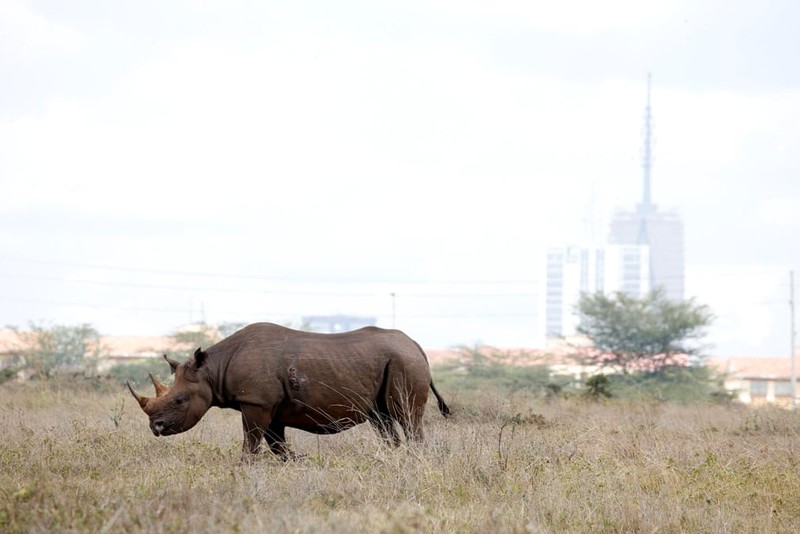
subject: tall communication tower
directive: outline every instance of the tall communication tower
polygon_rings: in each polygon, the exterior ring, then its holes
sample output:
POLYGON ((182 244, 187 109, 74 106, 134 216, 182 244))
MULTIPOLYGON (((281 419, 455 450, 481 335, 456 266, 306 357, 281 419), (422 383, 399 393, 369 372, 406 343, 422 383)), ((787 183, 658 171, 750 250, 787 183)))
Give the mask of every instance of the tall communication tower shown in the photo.
POLYGON ((639 216, 639 225, 637 239, 637 244, 642 245, 650 245, 650 234, 648 226, 648 215, 656 212, 656 206, 652 203, 651 188, 652 152, 652 120, 650 96, 651 90, 651 73, 647 74, 647 98, 645 110, 644 135, 644 142, 642 154, 643 181, 642 202, 637 205, 637 213, 639 216))
POLYGON ((670 299, 682 299, 684 290, 683 224, 676 212, 661 211, 653 201, 651 188, 653 160, 653 121, 651 107, 651 76, 648 72, 647 81, 647 95, 644 120, 642 158, 643 182, 642 198, 634 210, 619 210, 612 219, 609 242, 613 244, 647 246, 650 254, 647 260, 651 288, 662 286, 670 299))
POLYGON ((611 220, 607 242, 601 243, 594 234, 596 219, 594 186, 593 184, 585 216, 586 243, 584 247, 566 246, 552 247, 547 250, 544 308, 546 338, 557 338, 575 334, 579 319, 573 312, 575 304, 583 293, 600 291, 606 293, 620 291, 638 298, 652 289, 661 287, 669 299, 683 300, 684 277, 683 224, 677 212, 659 210, 652 198, 651 185, 653 130, 651 107, 651 77, 648 72, 642 155, 643 187, 641 201, 626 209, 617 209, 611 220))
POLYGON ((645 110, 644 139, 643 155, 642 159, 643 175, 643 193, 642 202, 639 207, 642 212, 647 213, 655 211, 655 206, 652 202, 651 193, 652 148, 652 125, 651 102, 650 98, 651 90, 651 73, 647 74, 647 98, 645 110))

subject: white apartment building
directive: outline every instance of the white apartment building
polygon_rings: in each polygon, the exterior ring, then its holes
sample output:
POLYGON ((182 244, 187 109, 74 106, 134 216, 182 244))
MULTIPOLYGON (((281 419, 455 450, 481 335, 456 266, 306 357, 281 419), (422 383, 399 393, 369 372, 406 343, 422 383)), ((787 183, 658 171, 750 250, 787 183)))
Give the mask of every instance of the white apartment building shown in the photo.
POLYGON ((545 281, 545 338, 551 338, 575 335, 580 320, 575 310, 582 293, 602 292, 608 294, 620 291, 639 298, 650 290, 650 248, 646 245, 605 245, 585 247, 552 247, 547 250, 545 281))

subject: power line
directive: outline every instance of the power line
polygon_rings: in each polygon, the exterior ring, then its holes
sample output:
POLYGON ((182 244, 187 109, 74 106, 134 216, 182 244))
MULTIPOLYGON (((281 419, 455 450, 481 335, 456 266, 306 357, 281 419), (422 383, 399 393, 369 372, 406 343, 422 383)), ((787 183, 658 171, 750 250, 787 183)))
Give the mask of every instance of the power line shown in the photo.
MULTIPOLYGON (((183 286, 126 282, 73 279, 56 277, 0 273, 0 277, 5 278, 22 279, 36 281, 49 281, 63 283, 72 283, 116 287, 123 287, 145 289, 155 289, 173 291, 194 291, 232 293, 255 294, 287 295, 322 296, 367 297, 382 296, 384 292, 321 291, 317 290, 258 289, 254 288, 231 288, 200 286, 183 286)), ((426 298, 438 298, 515 297, 537 297, 537 293, 524 292, 504 293, 408 293, 402 292, 403 297, 426 298)))
POLYGON ((51 305, 73 307, 82 307, 96 309, 114 309, 132 311, 165 312, 172 313, 184 313, 190 310, 183 308, 170 308, 148 307, 138 307, 100 304, 91 304, 83 302, 71 302, 47 300, 35 299, 24 299, 4 296, 0 296, 0 301, 51 305))
MULTIPOLYGON (((517 279, 513 280, 491 279, 399 279, 329 278, 308 278, 288 277, 248 274, 174 270, 117 266, 71 262, 8 257, 0 256, 0 261, 69 267, 94 270, 105 270, 134 273, 153 274, 173 276, 189 276, 198 277, 221 278, 232 280, 260 280, 269 282, 292 283, 340 283, 370 285, 378 284, 439 285, 536 285, 540 283, 533 279, 517 279)), ((775 267, 771 269, 748 270, 740 272, 718 271, 701 274, 693 274, 689 279, 749 276, 779 275, 786 271, 782 268, 775 267)), ((680 280, 687 280, 686 274, 679 276, 659 276, 657 281, 680 280)), ((1 275, 0 276, 19 276, 17 275, 1 275)))
POLYGON ((155 274, 175 276, 188 276, 218 278, 250 280, 261 280, 275 282, 308 283, 340 283, 363 284, 417 284, 424 285, 428 284, 453 285, 513 285, 536 284, 535 280, 529 279, 507 280, 475 279, 456 280, 452 279, 381 279, 347 278, 309 278, 287 277, 234 273, 206 272, 127 267, 107 265, 87 264, 60 261, 28 259, 8 257, 0 257, 0 261, 69 267, 85 269, 155 274))
POLYGON ((139 283, 129 282, 117 282, 63 278, 55 277, 20 275, 4 273, 0 273, 0 277, 7 278, 24 279, 38 281, 47 281, 117 287, 122 287, 146 289, 155 289, 173 291, 199 291, 233 293, 244 293, 251 294, 255 293, 270 294, 304 295, 323 296, 329 295, 334 296, 372 296, 372 293, 367 293, 306 291, 271 290, 246 288, 244 289, 201 286, 183 286, 139 283))
MULTIPOLYGON (((29 303, 98 309, 112 309, 130 311, 170 313, 179 313, 184 314, 191 311, 187 308, 144 307, 95 304, 76 302, 54 301, 35 299, 21 299, 10 297, 0 296, 0 301, 23 303, 29 303)), ((403 314, 402 319, 418 319, 422 318, 429 319, 465 318, 503 318, 526 317, 537 317, 537 313, 463 313, 439 313, 403 314)), ((219 316, 251 316, 255 314, 270 317, 288 317, 298 315, 297 313, 264 312, 256 311, 245 312, 240 310, 234 311, 227 310, 213 312, 219 316)), ((389 318, 387 314, 378 314, 378 318, 389 318)))

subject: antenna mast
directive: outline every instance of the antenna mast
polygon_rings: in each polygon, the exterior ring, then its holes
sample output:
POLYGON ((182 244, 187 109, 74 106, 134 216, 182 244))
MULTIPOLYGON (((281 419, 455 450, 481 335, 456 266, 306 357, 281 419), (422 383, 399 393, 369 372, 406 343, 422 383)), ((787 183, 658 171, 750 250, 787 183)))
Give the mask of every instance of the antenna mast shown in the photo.
POLYGON ((652 147, 652 121, 650 95, 651 89, 651 73, 647 74, 647 101, 645 111, 644 142, 642 166, 643 168, 643 195, 641 207, 642 211, 647 212, 653 211, 651 192, 652 147))

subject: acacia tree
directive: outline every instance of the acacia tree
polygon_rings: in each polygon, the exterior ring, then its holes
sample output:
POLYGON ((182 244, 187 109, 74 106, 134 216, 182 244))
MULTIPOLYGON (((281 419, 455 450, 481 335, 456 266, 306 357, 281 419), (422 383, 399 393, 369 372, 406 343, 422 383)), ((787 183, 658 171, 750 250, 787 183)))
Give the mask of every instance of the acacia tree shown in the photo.
POLYGON ((71 369, 75 370, 92 371, 97 360, 104 349, 101 345, 99 333, 91 325, 85 324, 73 326, 36 324, 30 323, 28 332, 17 331, 25 346, 23 353, 26 366, 34 371, 34 376, 49 378, 58 371, 71 369))
POLYGON ((170 336, 173 342, 174 348, 168 352, 173 358, 182 359, 188 359, 198 347, 207 348, 220 340, 220 335, 218 330, 215 326, 203 323, 196 323, 187 328, 175 331, 170 336))
POLYGON ((639 299, 618 291, 610 296, 600 293, 582 295, 576 309, 581 319, 578 332, 588 337, 594 345, 586 356, 588 362, 599 366, 612 367, 627 375, 632 371, 656 371, 687 361, 694 364, 703 362, 702 346, 699 342, 705 334, 705 328, 711 323, 713 316, 707 306, 698 304, 693 299, 677 301, 669 300, 661 289, 656 289, 639 299))

